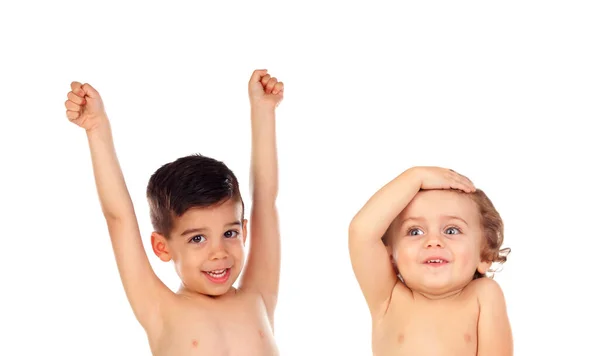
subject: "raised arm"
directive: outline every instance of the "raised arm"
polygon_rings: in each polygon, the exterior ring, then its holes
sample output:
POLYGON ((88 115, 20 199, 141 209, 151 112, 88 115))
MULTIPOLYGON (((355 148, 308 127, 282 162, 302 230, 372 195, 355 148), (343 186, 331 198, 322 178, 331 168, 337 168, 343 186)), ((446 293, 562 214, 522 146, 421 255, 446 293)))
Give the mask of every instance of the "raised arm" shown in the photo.
POLYGON ((83 85, 73 81, 66 104, 67 116, 72 122, 85 129, 87 135, 96 185, 101 206, 107 225, 119 273, 129 302, 137 319, 145 329, 153 328, 157 325, 159 313, 158 309, 162 297, 166 296, 170 291, 155 274, 151 267, 144 249, 132 201, 128 192, 115 150, 109 121, 104 110, 102 100, 98 92, 88 84, 83 85))
POLYGON ((266 70, 258 70, 253 73, 249 83, 249 93, 251 108, 252 145, 251 164, 251 183, 252 205, 250 216, 250 244, 246 267, 241 279, 240 288, 259 292, 263 297, 272 322, 278 294, 280 271, 280 235, 276 200, 278 192, 278 173, 276 139, 275 109, 283 97, 283 83, 279 82, 268 74, 266 70))
POLYGON ((405 171, 374 194, 355 216, 350 224, 349 231, 349 249, 352 266, 356 277, 370 310, 372 316, 377 316, 386 310, 394 287, 398 280, 390 260, 389 253, 382 241, 384 234, 393 221, 411 201, 421 189, 446 189, 453 188, 474 191, 469 180, 450 170, 436 167, 414 167, 405 171))
POLYGON ((386 309, 394 286, 398 280, 386 248, 382 241, 385 232, 393 221, 410 202, 418 192, 420 188, 420 182, 416 174, 409 170, 403 173, 387 184, 373 195, 351 221, 349 229, 349 252, 354 273, 373 317, 386 309))
POLYGON ((513 344, 512 333, 507 311, 505 299, 504 295, 498 283, 493 280, 486 278, 482 278, 476 281, 480 308, 478 327, 478 355, 495 356, 513 356, 513 344))

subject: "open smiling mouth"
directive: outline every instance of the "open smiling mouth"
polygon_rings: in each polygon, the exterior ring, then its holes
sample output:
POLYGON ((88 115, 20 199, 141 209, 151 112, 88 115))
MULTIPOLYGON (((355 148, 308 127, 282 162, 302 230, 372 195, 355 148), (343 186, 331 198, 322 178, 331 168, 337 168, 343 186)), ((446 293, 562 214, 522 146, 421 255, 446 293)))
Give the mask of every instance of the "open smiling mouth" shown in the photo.
POLYGON ((445 265, 449 263, 447 260, 441 259, 431 259, 424 262, 424 264, 431 266, 441 266, 445 265))
POLYGON ((209 281, 219 284, 225 283, 228 279, 229 278, 231 269, 230 268, 226 268, 224 269, 208 271, 203 271, 203 272, 209 281))

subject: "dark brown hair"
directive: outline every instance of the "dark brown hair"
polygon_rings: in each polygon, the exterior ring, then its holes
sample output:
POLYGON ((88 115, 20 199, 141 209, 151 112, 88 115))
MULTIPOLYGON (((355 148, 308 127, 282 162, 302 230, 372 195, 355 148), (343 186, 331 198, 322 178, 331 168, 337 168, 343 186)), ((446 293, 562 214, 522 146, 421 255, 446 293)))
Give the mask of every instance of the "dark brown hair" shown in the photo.
POLYGON ((151 222, 155 231, 168 238, 174 224, 174 218, 182 215, 192 207, 207 207, 219 204, 232 199, 239 200, 243 204, 237 179, 233 172, 222 162, 200 154, 192 154, 163 165, 150 177, 146 193, 150 209, 151 222))

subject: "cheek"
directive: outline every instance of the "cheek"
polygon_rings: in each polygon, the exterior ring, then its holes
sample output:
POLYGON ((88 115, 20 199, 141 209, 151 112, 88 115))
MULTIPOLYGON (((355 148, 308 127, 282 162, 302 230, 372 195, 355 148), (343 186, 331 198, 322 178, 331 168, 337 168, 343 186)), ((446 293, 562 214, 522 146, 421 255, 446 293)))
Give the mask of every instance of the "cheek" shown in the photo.
POLYGON ((393 257, 396 262, 399 266, 410 263, 418 258, 419 250, 419 244, 414 241, 400 240, 395 245, 393 249, 393 257))
POLYGON ((479 262, 479 250, 477 245, 467 242, 462 242, 454 245, 453 248, 453 253, 456 259, 460 261, 460 266, 471 268, 472 266, 476 266, 479 262))
POLYGON ((229 242, 228 251, 232 257, 233 256, 236 259, 240 259, 244 257, 244 251, 243 242, 241 238, 233 240, 229 242))
POLYGON ((184 246, 181 250, 179 254, 179 262, 183 268, 197 268, 199 264, 201 264, 206 258, 206 254, 203 249, 196 246, 184 246))

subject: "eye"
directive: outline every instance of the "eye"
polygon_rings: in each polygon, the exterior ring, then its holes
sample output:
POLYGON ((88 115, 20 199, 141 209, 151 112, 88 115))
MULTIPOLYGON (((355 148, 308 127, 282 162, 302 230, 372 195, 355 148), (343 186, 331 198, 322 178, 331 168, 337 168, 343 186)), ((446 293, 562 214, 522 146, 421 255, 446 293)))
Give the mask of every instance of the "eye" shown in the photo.
POLYGON ((238 236, 239 234, 239 232, 235 230, 229 230, 224 233, 224 236, 227 238, 234 238, 238 236))
POLYGON ((424 234, 422 230, 418 228, 410 228, 408 231, 408 235, 413 236, 415 236, 424 234))
POLYGON ((191 243, 200 243, 207 239, 202 235, 199 235, 192 237, 190 240, 191 243))
POLYGON ((455 227, 450 227, 445 230, 445 234, 454 235, 459 234, 461 233, 460 229, 459 229, 455 227))

